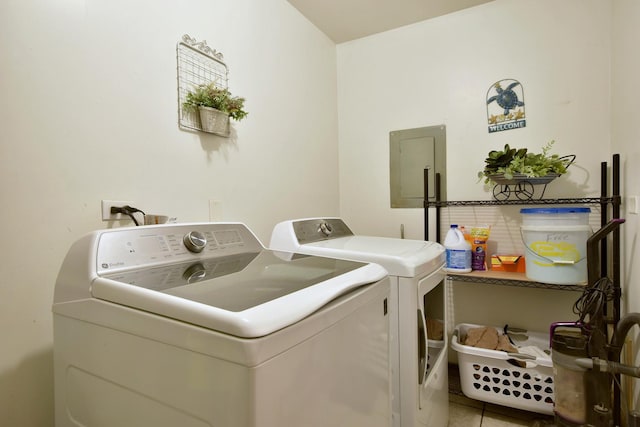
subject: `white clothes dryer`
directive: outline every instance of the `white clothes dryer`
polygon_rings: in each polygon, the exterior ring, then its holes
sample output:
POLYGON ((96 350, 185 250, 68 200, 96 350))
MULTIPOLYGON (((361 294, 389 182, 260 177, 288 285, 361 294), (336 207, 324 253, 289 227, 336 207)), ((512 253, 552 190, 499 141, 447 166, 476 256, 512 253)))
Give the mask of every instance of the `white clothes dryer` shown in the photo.
POLYGON ((391 318, 390 349, 392 376, 392 410, 394 427, 446 427, 448 423, 448 401, 447 314, 445 292, 445 274, 442 269, 445 262, 445 251, 443 246, 434 242, 359 235, 355 235, 341 218, 308 218, 281 222, 274 227, 269 247, 274 250, 281 250, 314 255, 334 257, 364 262, 374 262, 384 267, 389 273, 391 284, 391 293, 389 309, 391 318))
POLYGON ((241 223, 202 223, 149 226, 95 231, 73 243, 58 274, 52 308, 54 331, 55 426, 80 426, 103 427, 123 426, 184 427, 219 426, 231 427, 334 426, 365 426, 388 427, 391 421, 388 340, 389 317, 387 311, 389 292, 387 273, 380 265, 266 250, 251 231, 241 223))

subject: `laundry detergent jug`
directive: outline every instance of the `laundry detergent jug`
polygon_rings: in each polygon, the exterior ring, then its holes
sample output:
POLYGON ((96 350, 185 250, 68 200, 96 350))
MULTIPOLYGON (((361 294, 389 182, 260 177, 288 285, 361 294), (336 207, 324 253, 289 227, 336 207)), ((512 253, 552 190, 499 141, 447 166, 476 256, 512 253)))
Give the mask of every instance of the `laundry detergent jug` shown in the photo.
POLYGON ((446 252, 446 263, 445 267, 448 272, 455 273, 467 273, 472 271, 472 255, 471 244, 465 239, 463 234, 456 224, 452 224, 445 238, 444 245, 446 252))

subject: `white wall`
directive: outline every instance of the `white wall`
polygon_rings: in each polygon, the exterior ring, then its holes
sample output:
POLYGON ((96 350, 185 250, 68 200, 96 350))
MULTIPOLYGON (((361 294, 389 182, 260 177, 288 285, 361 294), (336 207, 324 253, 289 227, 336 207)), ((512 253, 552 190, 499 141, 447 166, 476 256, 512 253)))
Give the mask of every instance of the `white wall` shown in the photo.
POLYGON ((624 283, 627 292, 624 300, 627 311, 640 311, 640 286, 634 285, 640 278, 640 273, 636 266, 640 265, 640 254, 637 249, 638 226, 640 218, 637 214, 629 213, 628 197, 640 195, 640 173, 637 166, 640 162, 640 130, 638 126, 635 111, 640 110, 640 100, 637 96, 640 92, 640 83, 637 78, 640 73, 640 58, 633 53, 640 35, 640 30, 637 25, 640 20, 640 2, 629 0, 614 0, 614 4, 612 72, 612 151, 625 153, 621 160, 622 175, 621 180, 622 192, 625 196, 626 208, 623 213, 627 220, 623 227, 625 240, 624 253, 625 266, 624 283))
MULTIPOLYGON (((569 167, 569 173, 548 186, 545 196, 598 196, 600 184, 600 161, 611 161, 610 129, 611 3, 605 0, 529 1, 498 0, 470 9, 347 43, 338 45, 338 90, 341 216, 359 233, 399 237, 402 223, 407 238, 423 239, 423 209, 391 209, 389 199, 389 131, 444 124, 447 128, 447 199, 452 200, 475 200, 492 198, 477 177, 488 151, 508 145, 538 151, 550 140, 556 140, 552 153, 577 155, 577 164, 569 167), (526 128, 489 134, 487 130, 486 94, 492 83, 507 78, 517 79, 523 84, 527 124, 526 128)), ((453 285, 452 323, 472 322, 516 325, 535 330, 547 330, 550 321, 573 319, 571 307, 580 294, 459 283, 453 285)), ((475 208, 465 217, 495 225, 519 220, 518 210, 475 208)), ((522 246, 520 235, 512 232, 510 236, 522 246)), ((450 208, 443 221, 453 217, 455 209, 450 208)))
POLYGON ((338 46, 338 73, 340 133, 340 194, 342 216, 362 230, 398 237, 401 223, 405 223, 408 238, 422 238, 422 209, 389 209, 389 131, 442 124, 447 125, 447 159, 448 199, 454 200, 491 198, 476 177, 489 150, 501 148, 507 143, 537 151, 550 140, 556 140, 553 152, 560 154, 577 154, 577 167, 571 167, 561 186, 555 183, 547 189, 548 194, 598 194, 599 162, 609 160, 609 133, 610 3, 604 0, 534 1, 497 0, 487 4, 338 46), (505 78, 517 79, 523 84, 527 118, 527 128, 489 134, 487 130, 485 98, 492 83, 505 78))
POLYGON ((338 215, 336 80, 335 45, 284 0, 188 0, 179 2, 68 0, 26 0, 0 2, 0 191, 3 209, 0 274, 0 426, 41 427, 53 424, 51 301, 58 268, 71 242, 87 231, 110 226, 100 220, 100 199, 130 200, 143 210, 175 216, 180 222, 209 221, 209 199, 222 203, 222 216, 215 219, 246 222, 266 244, 273 224, 291 216, 338 215), (176 44, 185 32, 223 53, 230 69, 230 91, 247 98, 248 118, 234 125, 235 138, 225 139, 210 135, 180 131, 177 125, 176 44))
MULTIPOLYGON (((625 154, 621 158, 622 177, 621 178, 622 194, 626 196, 622 214, 627 220, 622 228, 623 248, 623 272, 622 276, 623 312, 640 312, 640 251, 638 247, 638 237, 640 217, 637 213, 629 213, 629 197, 640 195, 640 172, 638 168, 640 161, 640 129, 637 123, 637 112, 640 108, 640 83, 637 78, 640 73, 640 57, 634 53, 637 49, 637 42, 640 38, 640 29, 637 24, 640 20, 640 3, 634 0, 613 0, 612 51, 612 151, 625 154)), ((632 352, 636 366, 640 365, 640 350, 638 327, 627 336, 635 339, 632 352)), ((640 404, 640 386, 635 379, 635 394, 629 406, 637 409, 640 404)))

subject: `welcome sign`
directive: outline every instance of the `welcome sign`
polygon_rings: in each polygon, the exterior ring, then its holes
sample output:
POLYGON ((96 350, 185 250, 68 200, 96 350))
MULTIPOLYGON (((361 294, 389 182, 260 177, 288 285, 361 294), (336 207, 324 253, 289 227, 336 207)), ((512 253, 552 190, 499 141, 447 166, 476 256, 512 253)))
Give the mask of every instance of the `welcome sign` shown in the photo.
POLYGON ((517 80, 509 79, 503 79, 493 84, 487 92, 486 99, 488 127, 488 132, 492 133, 507 130, 522 128, 526 126, 526 121, 524 95, 522 85, 517 80))

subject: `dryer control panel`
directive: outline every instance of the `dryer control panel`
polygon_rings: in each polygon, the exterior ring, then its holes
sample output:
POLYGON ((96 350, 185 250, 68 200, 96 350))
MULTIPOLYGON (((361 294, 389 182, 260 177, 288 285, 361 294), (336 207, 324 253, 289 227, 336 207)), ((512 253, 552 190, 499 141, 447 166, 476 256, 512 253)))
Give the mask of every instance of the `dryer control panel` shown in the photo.
POLYGON ((348 236, 353 236, 354 234, 344 222, 341 218, 318 218, 316 219, 308 219, 296 221, 293 222, 293 228, 299 244, 306 244, 323 240, 348 236))

